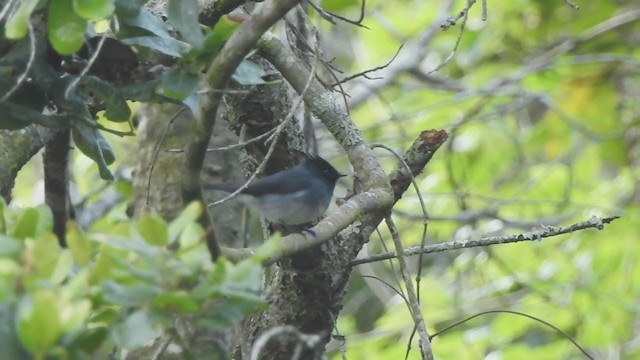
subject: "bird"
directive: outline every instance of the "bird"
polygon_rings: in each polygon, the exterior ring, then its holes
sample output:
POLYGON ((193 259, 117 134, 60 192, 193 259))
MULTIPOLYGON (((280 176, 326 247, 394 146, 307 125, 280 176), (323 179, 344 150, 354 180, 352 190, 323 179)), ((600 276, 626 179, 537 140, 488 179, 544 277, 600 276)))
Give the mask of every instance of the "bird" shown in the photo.
MULTIPOLYGON (((308 155, 307 159, 296 166, 252 181, 248 186, 240 191, 240 200, 250 208, 254 209, 269 222, 287 227, 296 227, 313 223, 321 219, 329 206, 337 180, 346 175, 339 172, 326 160, 316 155, 308 155)), ((206 190, 216 190, 230 193, 239 190, 238 186, 226 184, 206 184, 202 187, 206 190)))

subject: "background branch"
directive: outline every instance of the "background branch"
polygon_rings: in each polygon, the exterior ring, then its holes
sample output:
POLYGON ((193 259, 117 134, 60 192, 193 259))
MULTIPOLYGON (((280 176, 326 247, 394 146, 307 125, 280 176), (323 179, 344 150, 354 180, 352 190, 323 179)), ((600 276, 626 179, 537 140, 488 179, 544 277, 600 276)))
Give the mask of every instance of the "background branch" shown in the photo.
MULTIPOLYGON (((604 226, 619 218, 619 216, 615 216, 602 218, 593 216, 588 220, 567 226, 542 226, 543 230, 538 230, 525 233, 510 235, 486 237, 475 240, 471 239, 467 240, 458 240, 444 243, 429 245, 422 247, 409 247, 404 250, 404 255, 408 256, 453 250, 493 245, 499 244, 514 243, 524 241, 538 241, 544 238, 552 237, 577 231, 592 228, 602 230, 604 226)), ((362 264, 380 261, 397 257, 395 252, 376 255, 361 259, 356 259, 350 263, 354 266, 362 264)))

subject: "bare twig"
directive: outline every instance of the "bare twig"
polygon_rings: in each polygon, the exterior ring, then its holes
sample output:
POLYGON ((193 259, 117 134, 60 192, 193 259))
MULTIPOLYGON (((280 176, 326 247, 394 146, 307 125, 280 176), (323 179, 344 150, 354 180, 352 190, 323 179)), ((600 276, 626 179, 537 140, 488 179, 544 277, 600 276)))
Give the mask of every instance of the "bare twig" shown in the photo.
MULTIPOLYGON (((427 28, 415 37, 405 43, 404 50, 399 54, 397 59, 388 67, 381 71, 380 80, 363 80, 350 83, 352 87, 349 92, 350 97, 349 104, 353 108, 367 99, 373 94, 375 94, 382 88, 396 81, 399 75, 420 67, 428 53, 434 49, 430 45, 434 37, 440 32, 439 21, 434 21, 432 26, 427 28)), ((446 19, 450 13, 455 0, 446 0, 441 3, 436 19, 446 19)))
POLYGON ((95 50, 88 60, 86 66, 82 70, 78 76, 73 79, 65 91, 64 98, 68 99, 70 94, 75 88, 80 81, 88 72, 99 56, 103 46, 106 40, 107 30, 101 36, 99 41, 95 50))
MULTIPOLYGON (((544 226, 543 229, 519 234, 500 236, 486 237, 474 240, 473 239, 452 241, 444 243, 429 245, 422 247, 418 246, 408 248, 404 250, 404 256, 411 256, 422 253, 426 254, 445 251, 510 243, 525 241, 536 241, 545 238, 552 237, 577 231, 592 228, 602 230, 604 226, 619 218, 619 216, 615 216, 603 218, 593 216, 589 220, 567 226, 562 226, 558 227, 552 226, 544 226)), ((351 262, 351 266, 356 266, 361 264, 375 262, 397 257, 395 252, 369 256, 368 258, 356 259, 351 262)))
POLYGON ((437 71, 438 71, 448 64, 455 55, 456 53, 465 29, 468 18, 468 13, 471 7, 475 4, 476 0, 467 0, 467 4, 465 8, 455 17, 449 18, 445 24, 441 25, 442 29, 445 30, 449 28, 450 26, 455 25, 456 21, 462 17, 462 21, 459 33, 453 48, 447 57, 437 66, 432 70, 427 73, 428 76, 437 71))
POLYGON ((420 341, 420 348, 423 359, 433 359, 430 338, 427 332, 424 319, 422 315, 420 307, 410 275, 408 267, 403 255, 404 253, 403 246, 397 229, 390 215, 385 218, 385 220, 390 232, 397 251, 396 251, 401 274, 406 288, 407 296, 409 303, 409 308, 419 335, 420 341))
POLYGON ((149 167, 149 173, 147 179, 147 190, 145 204, 148 209, 150 205, 151 182, 153 171, 154 171, 156 162, 162 145, 170 129, 175 121, 187 108, 183 106, 178 110, 172 116, 169 120, 160 138, 154 149, 153 155, 149 167))
POLYGON ((322 18, 330 22, 336 26, 336 22, 332 18, 336 18, 344 22, 364 28, 369 29, 368 27, 362 24, 364 17, 364 12, 366 4, 366 0, 362 0, 362 3, 360 11, 360 17, 356 20, 352 20, 341 16, 323 9, 319 6, 314 4, 311 0, 306 1, 315 9, 322 18))
POLYGON ((462 17, 463 21, 462 27, 463 29, 468 16, 468 13, 472 6, 475 4, 476 0, 467 0, 467 3, 463 10, 461 11, 457 14, 446 19, 446 21, 442 24, 440 26, 442 30, 445 30, 451 27, 456 25, 457 21, 461 19, 462 17))
POLYGON ((488 18, 488 9, 487 0, 482 0, 482 10, 481 17, 482 21, 486 21, 488 18))
POLYGON ((367 74, 373 72, 383 69, 389 66, 396 58, 400 52, 404 45, 405 44, 401 44, 398 49, 394 55, 386 64, 379 66, 354 74, 343 79, 338 82, 331 85, 333 87, 338 86, 336 85, 342 84, 349 81, 362 76, 368 79, 367 74))
POLYGON ((3 21, 6 15, 14 6, 16 4, 20 1, 18 0, 8 0, 10 1, 6 1, 3 8, 0 11, 0 21, 3 21))
POLYGON ((510 310, 492 310, 488 311, 481 312, 450 325, 439 331, 431 335, 431 339, 444 333, 459 325, 469 321, 477 317, 488 314, 499 314, 501 313, 512 314, 525 317, 533 320, 543 324, 553 329, 569 340, 589 359, 593 360, 594 358, 572 337, 567 333, 561 329, 554 325, 546 321, 541 319, 521 312, 510 310))
POLYGON ((30 52, 28 61, 24 70, 17 79, 15 84, 11 88, 11 89, 4 94, 0 100, 2 102, 8 99, 20 86, 26 80, 30 70, 33 64, 35 59, 36 49, 36 41, 35 32, 32 24, 29 20, 28 25, 28 29, 30 52))
POLYGON ((564 2, 575 10, 579 10, 579 5, 571 0, 564 0, 564 2))

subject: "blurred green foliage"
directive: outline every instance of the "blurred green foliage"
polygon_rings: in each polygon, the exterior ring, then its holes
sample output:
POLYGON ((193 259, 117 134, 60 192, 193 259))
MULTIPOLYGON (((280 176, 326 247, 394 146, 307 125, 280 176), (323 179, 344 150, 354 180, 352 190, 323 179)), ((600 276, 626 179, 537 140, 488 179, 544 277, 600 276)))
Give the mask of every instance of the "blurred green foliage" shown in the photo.
POLYGON ((195 327, 210 329, 228 329, 248 314, 265 306, 259 294, 262 272, 260 260, 250 259, 234 265, 223 260, 212 264, 203 241, 203 232, 196 220, 202 209, 195 203, 185 208, 181 215, 169 224, 155 215, 146 215, 133 222, 116 222, 106 231, 84 231, 72 222, 68 227, 68 249, 61 249, 51 230, 51 212, 44 206, 13 211, 0 200, 0 355, 1 359, 44 358, 82 359, 91 356, 103 356, 115 349, 131 350, 141 347, 159 335, 179 336, 174 324, 181 319, 196 319, 195 327))
MULTIPOLYGON (((640 112, 636 102, 640 93, 640 22, 621 23, 620 17, 640 10, 634 1, 602 2, 577 1, 581 10, 574 11, 563 1, 488 2, 488 20, 482 22, 480 1, 471 10, 459 45, 452 59, 433 75, 465 88, 460 91, 449 90, 404 73, 351 112, 370 143, 384 143, 402 153, 423 129, 447 129, 452 135, 418 180, 430 214, 427 243, 529 231, 546 224, 568 224, 597 216, 622 215, 602 231, 588 230, 542 241, 425 255, 420 288, 423 312, 430 334, 480 311, 502 309, 519 311, 549 322, 563 330, 598 359, 640 359, 640 348, 636 343, 640 310, 637 299, 640 289, 640 252, 637 246, 640 223, 638 136, 640 112), (565 42, 575 47, 554 54, 539 68, 531 62, 565 42), (597 34, 609 25, 615 28, 597 34)), ((337 328, 346 338, 347 359, 403 359, 410 343, 409 359, 419 359, 417 334, 409 341, 414 325, 405 303, 387 284, 357 274, 373 275, 401 290, 398 269, 387 262, 357 267, 337 328)), ((433 339, 433 350, 440 359, 580 359, 584 356, 565 337, 538 322, 509 314, 489 314, 473 319, 433 339)), ((356 54, 356 61, 343 63, 356 73, 388 62, 401 43, 412 42, 438 19, 441 2, 404 1, 400 2, 367 1, 366 29, 343 30, 356 54)), ((405 246, 420 244, 422 223, 418 200, 411 189, 394 209, 405 246)), ((460 33, 460 19, 457 25, 436 34, 418 68, 427 75, 449 56, 460 33)), ((385 252, 380 239, 371 238, 368 253, 385 252)), ((395 160, 380 150, 380 157, 389 170, 395 160)), ((341 11, 357 18, 359 3, 341 11)), ((455 2, 449 16, 461 11, 466 2, 455 2)), ((385 228, 381 228, 386 246, 393 246, 385 228)), ((335 346, 332 359, 342 358, 335 346)), ((341 59, 341 49, 334 49, 336 58, 341 59)), ((414 273, 420 265, 411 259, 414 273)))

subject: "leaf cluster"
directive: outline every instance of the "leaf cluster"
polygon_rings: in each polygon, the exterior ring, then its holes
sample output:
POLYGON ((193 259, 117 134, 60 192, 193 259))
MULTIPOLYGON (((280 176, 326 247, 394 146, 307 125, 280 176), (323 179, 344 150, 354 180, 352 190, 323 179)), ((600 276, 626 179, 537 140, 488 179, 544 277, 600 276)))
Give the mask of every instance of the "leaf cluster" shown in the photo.
POLYGON ((259 294, 261 282, 261 267, 258 260, 250 259, 234 265, 223 261, 212 265, 202 241, 203 231, 195 220, 202 210, 198 204, 189 205, 171 224, 154 215, 147 215, 134 222, 122 223, 113 227, 109 232, 85 232, 73 223, 68 224, 68 249, 59 248, 55 235, 51 232, 52 218, 50 210, 43 206, 12 212, 0 199, 0 359, 53 358, 81 359, 113 349, 131 350, 141 347, 157 336, 172 335, 179 344, 180 335, 174 326, 175 321, 194 319, 195 328, 226 330, 251 312, 263 307, 264 303, 259 294))
MULTIPOLYGON (((144 8, 145 0, 130 1, 118 0, 54 0, 48 1, 28 0, 8 3, 9 15, 4 19, 0 18, 0 95, 0 129, 18 130, 34 124, 57 129, 71 129, 76 147, 97 163, 102 179, 109 180, 114 179, 108 167, 114 160, 113 150, 101 132, 107 131, 120 135, 134 135, 130 102, 171 102, 186 105, 193 111, 198 101, 198 86, 203 73, 238 25, 223 17, 210 27, 198 25, 198 1, 169 1, 166 19, 144 8), (110 123, 130 123, 128 133, 109 129, 110 123), (98 123, 100 116, 107 121, 98 123)), ((262 83, 263 70, 246 60, 233 79, 242 84, 262 83)))

